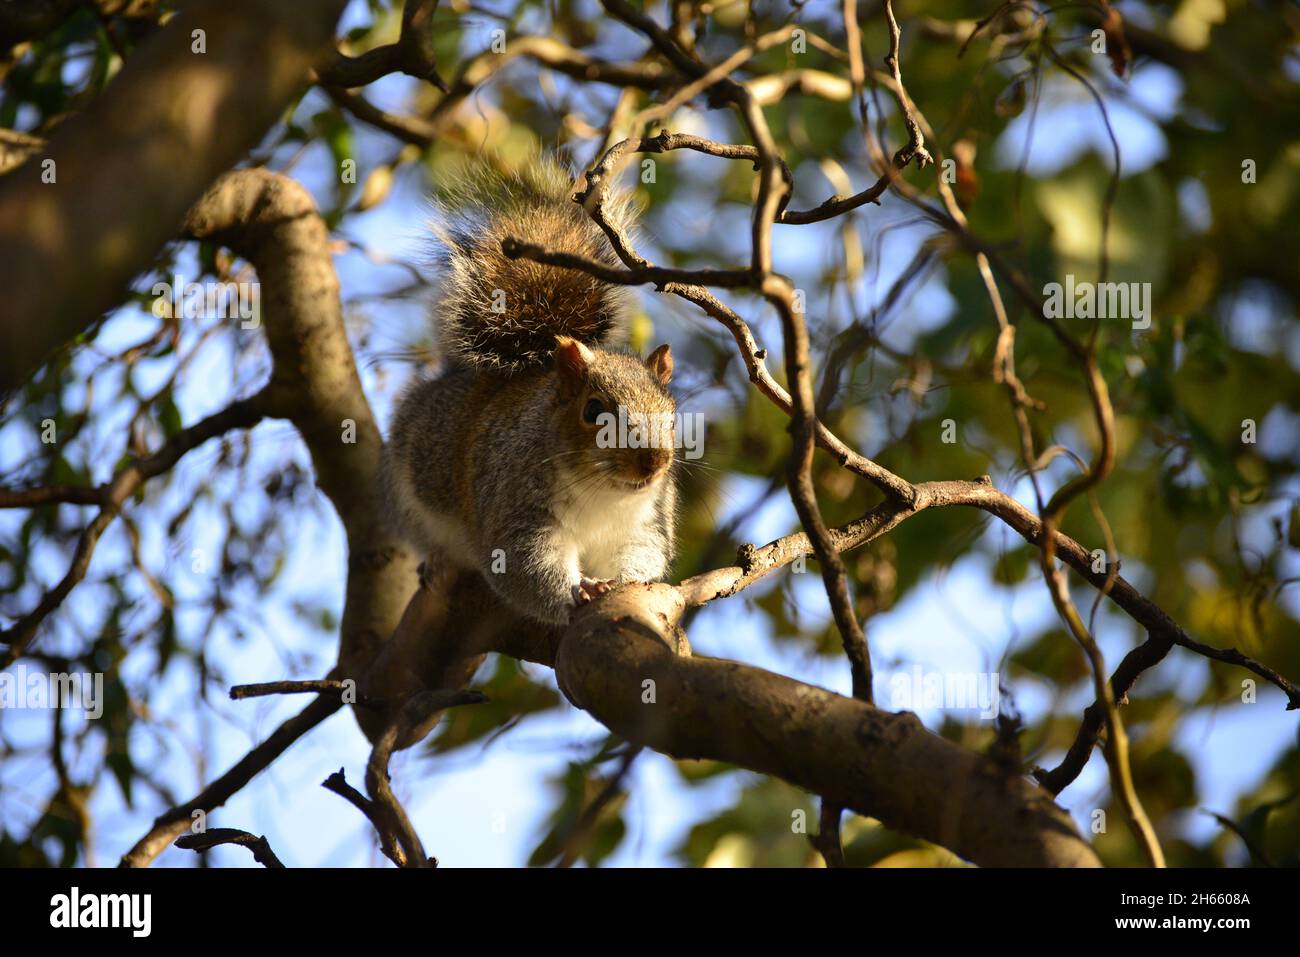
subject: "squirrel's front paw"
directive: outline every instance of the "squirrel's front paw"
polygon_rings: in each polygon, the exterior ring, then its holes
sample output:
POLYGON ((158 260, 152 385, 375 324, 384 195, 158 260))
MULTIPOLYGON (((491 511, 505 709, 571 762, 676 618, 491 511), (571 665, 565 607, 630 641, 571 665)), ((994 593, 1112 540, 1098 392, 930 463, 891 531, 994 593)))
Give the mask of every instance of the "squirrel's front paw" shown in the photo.
POLYGON ((609 591, 617 584, 613 580, 598 580, 583 576, 578 584, 572 587, 572 593, 575 603, 575 607, 579 607, 588 603, 609 591))

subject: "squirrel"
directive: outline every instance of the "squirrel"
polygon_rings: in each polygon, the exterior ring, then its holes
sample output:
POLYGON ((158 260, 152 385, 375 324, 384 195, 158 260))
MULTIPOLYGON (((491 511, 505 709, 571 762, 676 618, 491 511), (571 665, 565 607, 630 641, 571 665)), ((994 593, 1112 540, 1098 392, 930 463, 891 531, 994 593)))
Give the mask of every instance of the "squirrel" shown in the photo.
MULTIPOLYGON (((669 389, 674 364, 669 344, 661 345, 643 360, 625 348, 631 292, 583 273, 507 256, 502 242, 516 238, 619 266, 602 232, 571 198, 573 182, 555 160, 539 155, 521 173, 501 174, 484 165, 452 188, 458 200, 434 228, 441 247, 442 291, 433 308, 435 335, 447 360, 440 375, 415 381, 398 400, 381 464, 384 493, 394 530, 430 561, 445 561, 478 570, 493 591, 516 612, 548 624, 566 624, 576 610, 622 582, 662 580, 673 558, 676 499, 673 427, 677 405, 669 389), (659 424, 637 432, 611 428, 624 421, 659 424)), ((633 214, 626 194, 614 194, 604 212, 619 229, 631 229, 633 214)))

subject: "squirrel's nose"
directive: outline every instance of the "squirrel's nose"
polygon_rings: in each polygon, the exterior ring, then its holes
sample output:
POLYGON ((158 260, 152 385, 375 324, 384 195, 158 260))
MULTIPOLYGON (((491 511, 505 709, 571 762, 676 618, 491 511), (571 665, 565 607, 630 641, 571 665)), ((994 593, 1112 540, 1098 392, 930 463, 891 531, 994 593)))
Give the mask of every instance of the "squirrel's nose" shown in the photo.
POLYGON ((646 478, 654 477, 666 470, 672 456, 667 450, 655 448, 639 449, 636 461, 637 467, 642 476, 646 478))

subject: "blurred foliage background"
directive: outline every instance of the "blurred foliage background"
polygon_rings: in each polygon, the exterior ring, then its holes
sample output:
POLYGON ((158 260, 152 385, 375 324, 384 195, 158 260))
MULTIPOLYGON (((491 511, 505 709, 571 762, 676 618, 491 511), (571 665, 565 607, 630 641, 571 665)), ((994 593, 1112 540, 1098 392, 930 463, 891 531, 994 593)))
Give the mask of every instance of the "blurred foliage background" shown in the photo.
MULTIPOLYGON (((1300 219, 1300 14, 1294 4, 1224 0, 1119 3, 1125 43, 1113 27, 1099 51, 1100 6, 909 0, 900 4, 902 77, 949 165, 904 174, 933 203, 937 176, 949 175, 973 230, 1032 282, 1097 281, 1104 240, 1109 280, 1151 284, 1153 322, 1143 331, 1122 319, 1099 320, 1098 351, 1116 410, 1117 469, 1098 491, 1127 577, 1203 643, 1237 649, 1300 679, 1300 340, 1296 226, 1300 219)), ((231 682, 322 675, 332 661, 344 566, 340 532, 291 425, 272 421, 206 445, 141 493, 102 541, 87 579, 48 623, 25 664, 39 670, 104 672, 105 717, 0 712, 0 864, 111 863, 162 808, 187 797, 267 731, 279 705, 225 701, 231 682)), ((577 173, 626 134, 633 115, 667 94, 573 78, 513 45, 542 36, 605 61, 659 63, 643 39, 586 0, 452 2, 434 15, 437 61, 453 92, 398 74, 347 94, 310 87, 247 161, 286 172, 312 189, 333 232, 352 342, 381 422, 397 389, 433 354, 423 308, 433 282, 423 224, 446 175, 482 154, 509 167, 541 148, 561 150, 577 173), (358 96, 390 121, 359 119, 358 96)), ((827 224, 776 227, 776 264, 805 292, 824 419, 853 445, 911 481, 989 476, 1032 506, 1007 397, 990 372, 998 326, 972 258, 904 198, 892 194, 827 224)), ((510 738, 546 757, 529 765, 517 863, 815 865, 816 801, 790 786, 724 766, 632 753, 559 697, 550 672, 492 657, 477 680, 492 703, 451 713, 402 776, 414 794, 477 768, 510 738), (672 825, 645 824, 658 807, 671 808, 672 825)), ((1031 547, 980 512, 927 512, 846 559, 858 611, 873 642, 882 704, 890 677, 915 666, 999 673, 1005 710, 1020 713, 1023 768, 1057 763, 1092 697, 1087 664, 1052 612, 1031 547)), ((157 317, 150 289, 159 279, 253 278, 247 265, 218 249, 176 242, 136 284, 131 298, 52 359, 2 410, 0 469, 4 486, 102 483, 122 460, 259 386, 270 367, 261 334, 229 321, 157 317), (40 441, 50 419, 58 442, 40 441)), ((1275 688, 1243 703, 1244 672, 1176 650, 1138 684, 1125 710, 1138 789, 1174 866, 1300 863, 1300 763, 1296 720, 1275 688)), ((634 338, 672 341, 684 408, 707 414, 706 459, 686 474, 678 579, 731 561, 740 542, 764 541, 797 527, 781 478, 789 443, 781 414, 751 387, 726 331, 686 304, 644 290, 634 338)), ((676 4, 704 59, 716 64, 751 37, 794 23, 808 42, 775 44, 735 73, 765 92, 767 116, 795 179, 794 209, 874 183, 849 85, 840 4, 763 1, 676 4)), ((141 41, 168 19, 169 3, 85 3, 47 34, 0 52, 0 128, 41 135, 91 103, 141 41)), ((624 174, 645 214, 638 249, 657 263, 731 267, 746 261, 754 173, 748 164, 669 153, 624 174)), ((698 652, 736 657, 847 692, 847 669, 817 575, 782 574, 697 617, 690 632, 698 652)), ((1046 409, 1031 416, 1037 448, 1060 444, 1088 459, 1097 441, 1084 383, 1068 356, 1005 286, 1021 379, 1046 409)), ((89 511, 66 504, 0 513, 0 619, 10 624, 62 575, 89 511)), ((1086 775, 1061 795, 1109 865, 1140 862, 1095 754, 1086 775), (1097 834, 1096 810, 1114 819, 1097 834)), ((283 859, 356 863, 373 856, 365 824, 341 806, 313 830, 331 833, 328 855, 294 836, 285 809, 260 823, 283 859)), ((952 854, 855 816, 843 830, 849 864, 952 866, 952 854)), ((345 12, 340 43, 352 55, 397 38, 401 6, 357 0, 345 12)), ((876 502, 874 490, 819 455, 816 478, 828 522, 847 522, 876 502)), ((696 100, 661 127, 742 143, 737 117, 696 100)), ((929 727, 974 749, 993 743, 993 722, 942 709, 919 709, 929 727)), ((1129 620, 1102 608, 1096 630, 1111 666, 1143 636, 1129 620)), ((869 69, 882 70, 889 39, 880 2, 858 5, 869 69)), ((892 153, 904 131, 887 90, 871 83, 868 117, 892 153)), ((780 329, 758 297, 725 294, 777 359, 780 329)), ((365 752, 355 728, 331 726, 318 777, 365 752)), ((1063 529, 1091 549, 1105 546, 1095 515, 1076 502, 1063 529)), ((253 781, 249 801, 316 785, 279 774, 253 781)), ((500 859, 446 853, 451 837, 427 841, 449 863, 500 859)), ((1064 455, 1043 473, 1050 488, 1074 473, 1064 455)), ((484 814, 504 779, 484 771, 484 814)), ((1074 600, 1087 611, 1094 594, 1076 578, 1074 600)), ((245 865, 243 852, 221 850, 212 859, 245 865)), ((1098 320, 1065 320, 1083 338, 1098 320)))

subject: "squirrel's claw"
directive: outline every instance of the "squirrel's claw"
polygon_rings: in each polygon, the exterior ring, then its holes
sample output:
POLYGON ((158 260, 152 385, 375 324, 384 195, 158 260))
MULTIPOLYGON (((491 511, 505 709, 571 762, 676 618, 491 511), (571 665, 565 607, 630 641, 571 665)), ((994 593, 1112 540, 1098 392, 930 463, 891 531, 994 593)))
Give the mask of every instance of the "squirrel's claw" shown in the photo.
POLYGON ((616 582, 609 580, 601 580, 589 578, 584 576, 577 585, 573 586, 571 590, 575 603, 575 607, 579 607, 592 601, 609 591, 615 586, 616 582))

